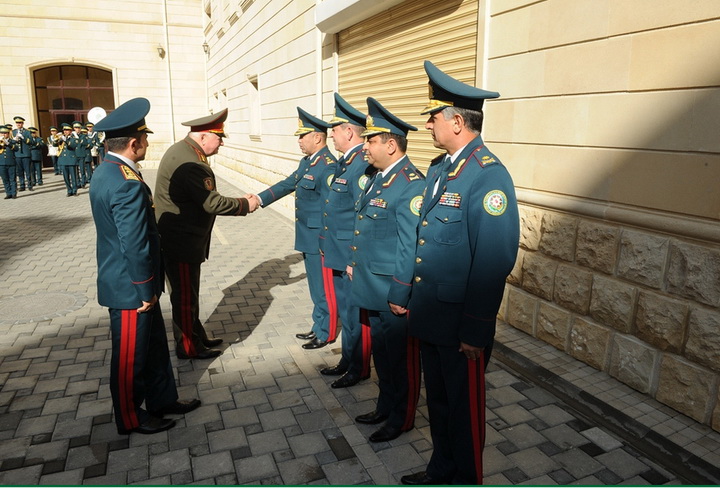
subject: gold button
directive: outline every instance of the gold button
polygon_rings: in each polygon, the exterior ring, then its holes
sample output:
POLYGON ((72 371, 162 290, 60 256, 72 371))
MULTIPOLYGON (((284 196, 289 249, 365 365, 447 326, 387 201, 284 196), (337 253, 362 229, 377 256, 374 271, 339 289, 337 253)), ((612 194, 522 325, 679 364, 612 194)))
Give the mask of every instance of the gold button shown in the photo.
POLYGON ((327 226, 326 226, 324 226, 324 230, 326 230, 327 232, 328 228, 327 226))
POLYGON ((381 190, 377 190, 376 193, 376 194, 380 194, 381 192, 381 190))
POLYGON ((416 276, 415 279, 414 279, 416 283, 417 283, 421 282, 422 278, 420 276, 416 276))
POLYGON ((355 250, 356 252, 357 248, 356 246, 352 246, 351 248, 354 252, 355 250))
POLYGON ((422 262, 422 258, 418 257, 416 259, 416 263, 420 263, 422 262))
POLYGON ((446 223, 448 220, 448 218, 446 217, 443 219, 446 223))
POLYGON ((359 215, 358 219, 361 220, 363 219, 363 215, 359 215))
POLYGON ((295 218, 296 223, 298 220, 299 222, 299 218, 295 218))
POLYGON ((354 234, 357 235, 361 234, 360 233, 360 232, 359 230, 355 230, 354 234))
POLYGON ((325 212, 323 214, 326 218, 328 214, 325 212))
POLYGON ((353 261, 351 264, 352 267, 355 267, 356 265, 355 261, 354 263, 353 261))
POLYGON ((428 225, 428 221, 427 220, 423 220, 422 225, 424 227, 428 225))
POLYGON ((424 246, 425 241, 422 237, 420 240, 419 238, 418 244, 422 246, 423 244, 424 246))
POLYGON ((325 203, 329 203, 329 200, 327 199, 326 198, 325 203))
POLYGON ((377 214, 375 213, 374 212, 373 217, 377 217, 377 214))

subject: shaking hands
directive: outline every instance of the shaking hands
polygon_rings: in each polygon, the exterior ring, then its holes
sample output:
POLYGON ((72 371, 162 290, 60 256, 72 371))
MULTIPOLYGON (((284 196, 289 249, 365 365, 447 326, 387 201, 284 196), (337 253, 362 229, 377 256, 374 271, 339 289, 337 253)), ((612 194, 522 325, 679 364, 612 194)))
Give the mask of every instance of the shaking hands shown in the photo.
POLYGON ((260 200, 258 196, 254 194, 246 194, 243 198, 247 199, 249 204, 249 208, 248 212, 251 213, 258 209, 259 208, 261 204, 260 200))

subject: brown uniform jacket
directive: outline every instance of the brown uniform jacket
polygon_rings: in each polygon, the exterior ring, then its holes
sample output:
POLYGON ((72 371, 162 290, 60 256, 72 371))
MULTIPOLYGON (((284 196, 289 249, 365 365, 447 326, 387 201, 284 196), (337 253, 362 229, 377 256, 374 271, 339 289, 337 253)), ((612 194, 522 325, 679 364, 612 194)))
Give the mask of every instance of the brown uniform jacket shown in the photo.
POLYGON ((170 146, 159 164, 155 190, 155 213, 161 238, 162 251, 165 259, 190 263, 201 263, 208 257, 212 229, 216 215, 246 215, 249 207, 247 199, 241 198, 229 198, 217 193, 214 173, 207 162, 207 158, 198 144, 189 137, 170 146))

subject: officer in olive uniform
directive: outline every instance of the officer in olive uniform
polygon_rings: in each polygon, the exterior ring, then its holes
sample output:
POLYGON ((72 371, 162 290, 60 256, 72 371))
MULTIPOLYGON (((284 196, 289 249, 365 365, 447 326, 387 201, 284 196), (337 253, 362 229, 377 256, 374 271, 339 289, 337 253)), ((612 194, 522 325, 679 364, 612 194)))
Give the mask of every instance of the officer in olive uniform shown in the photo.
MULTIPOLYGON (((336 149, 343 153, 335 168, 335 174, 325 206, 319 244, 323 262, 323 276, 326 290, 332 288, 338 314, 342 322, 342 357, 337 365, 321 369, 321 374, 330 376, 343 375, 331 384, 334 389, 352 386, 370 376, 370 338, 369 329, 362 329, 359 319, 359 309, 348 302, 350 282, 345 270, 351 254, 350 246, 353 235, 355 216, 355 204, 364 191, 368 176, 374 173, 375 169, 367 163, 367 158, 362 148, 364 141, 361 135, 365 128, 365 115, 346 102, 339 94, 335 92, 335 115, 330 122, 332 139, 336 149)), ((331 321, 334 316, 331 312, 331 321)))
POLYGON ((154 216, 152 194, 138 170, 137 163, 144 159, 148 145, 147 134, 152 133, 144 121, 151 105, 147 99, 135 98, 122 104, 100 122, 107 135, 109 152, 97 171, 89 196, 97 233, 98 284, 98 303, 109 308, 112 343, 111 373, 110 386, 118 434, 134 433, 151 434, 167 430, 175 425, 175 420, 162 418, 166 414, 184 414, 200 406, 200 400, 179 401, 170 360, 163 318, 158 300, 164 288, 164 278, 159 235, 154 216))
POLYGON ((44 140, 38 134, 38 129, 34 127, 29 128, 32 136, 31 141, 31 157, 32 169, 31 173, 33 184, 43 185, 42 170, 42 159, 43 155, 42 148, 45 144, 44 140))
POLYGON ((24 127, 25 119, 19 115, 13 118, 16 124, 16 129, 13 129, 12 136, 17 142, 14 149, 16 164, 19 190, 24 192, 27 183, 28 190, 33 191, 33 184, 31 176, 31 142, 32 136, 29 130, 24 127))
POLYGON ((357 422, 369 424, 386 423, 369 437, 372 442, 390 441, 413 427, 420 386, 420 365, 417 339, 408 336, 406 313, 393 311, 392 305, 406 303, 410 293, 417 225, 425 185, 423 176, 406 156, 408 130, 418 130, 394 115, 373 98, 367 98, 369 113, 364 134, 367 138, 364 147, 370 162, 378 171, 368 184, 367 192, 358 201, 351 260, 347 272, 352 278, 351 303, 361 308, 362 323, 370 325, 372 340, 372 352, 379 381, 379 395, 376 408, 373 412, 355 417, 357 422))
POLYGON ((48 148, 48 155, 51 159, 53 166, 54 174, 59 175, 61 174, 60 170, 58 166, 58 147, 62 141, 58 133, 58 128, 52 125, 49 129, 51 134, 47 137, 46 144, 48 148))
POLYGON ((297 107, 299 122, 298 130, 294 133, 298 138, 299 147, 306 156, 301 159, 298 168, 286 178, 258 194, 262 207, 266 206, 295 191, 296 207, 296 229, 295 249, 303 254, 310 295, 314 306, 312 317, 313 324, 311 332, 296 334, 297 338, 309 340, 302 347, 306 349, 320 348, 336 340, 337 331, 331 327, 330 312, 323 283, 321 256, 319 250, 319 237, 324 203, 327 199, 335 171, 336 160, 328 148, 326 143, 328 124, 297 107))
POLYGON ((69 124, 65 123, 61 126, 62 130, 61 143, 58 147, 58 166, 62 172, 67 191, 67 197, 77 195, 78 182, 77 177, 77 159, 75 155, 75 150, 80 140, 72 136, 72 128, 69 124))
POLYGON ((232 198, 221 195, 216 188, 216 180, 207 158, 216 153, 223 144, 224 124, 228 113, 227 108, 219 113, 182 123, 191 129, 186 137, 169 148, 160 162, 156 179, 155 196, 156 213, 169 285, 177 356, 182 359, 208 359, 222 354, 219 349, 210 349, 223 343, 221 338, 209 338, 199 318, 199 293, 201 264, 209 255, 212 228, 217 215, 245 215, 254 209, 246 198, 232 198))
POLYGON ((405 484, 483 484, 482 461, 485 426, 485 394, 484 375, 493 345, 497 313, 503 296, 505 281, 515 262, 519 239, 519 215, 513 183, 507 170, 485 146, 481 137, 483 101, 500 95, 460 83, 426 60, 425 67, 430 87, 430 103, 422 113, 430 115, 425 127, 432 133, 435 146, 447 152, 436 160, 428 177, 418 234, 412 295, 408 305, 410 334, 420 340, 432 440, 434 450, 425 472, 404 476, 401 481, 405 484))
POLYGON ((17 142, 10 137, 12 131, 4 126, 0 130, 0 176, 3 182, 4 188, 6 195, 5 199, 11 199, 16 198, 17 192, 17 184, 16 175, 17 169, 14 151, 17 142))

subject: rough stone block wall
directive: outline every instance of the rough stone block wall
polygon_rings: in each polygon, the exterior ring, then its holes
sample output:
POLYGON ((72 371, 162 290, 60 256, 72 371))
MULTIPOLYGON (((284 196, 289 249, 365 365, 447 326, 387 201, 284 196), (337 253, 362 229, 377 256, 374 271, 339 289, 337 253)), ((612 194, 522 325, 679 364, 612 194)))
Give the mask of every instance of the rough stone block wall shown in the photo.
POLYGON ((685 238, 530 206, 521 206, 521 239, 518 261, 508 280, 507 291, 500 315, 509 324, 616 378, 626 384, 720 432, 720 246, 710 242, 698 242, 685 238))

